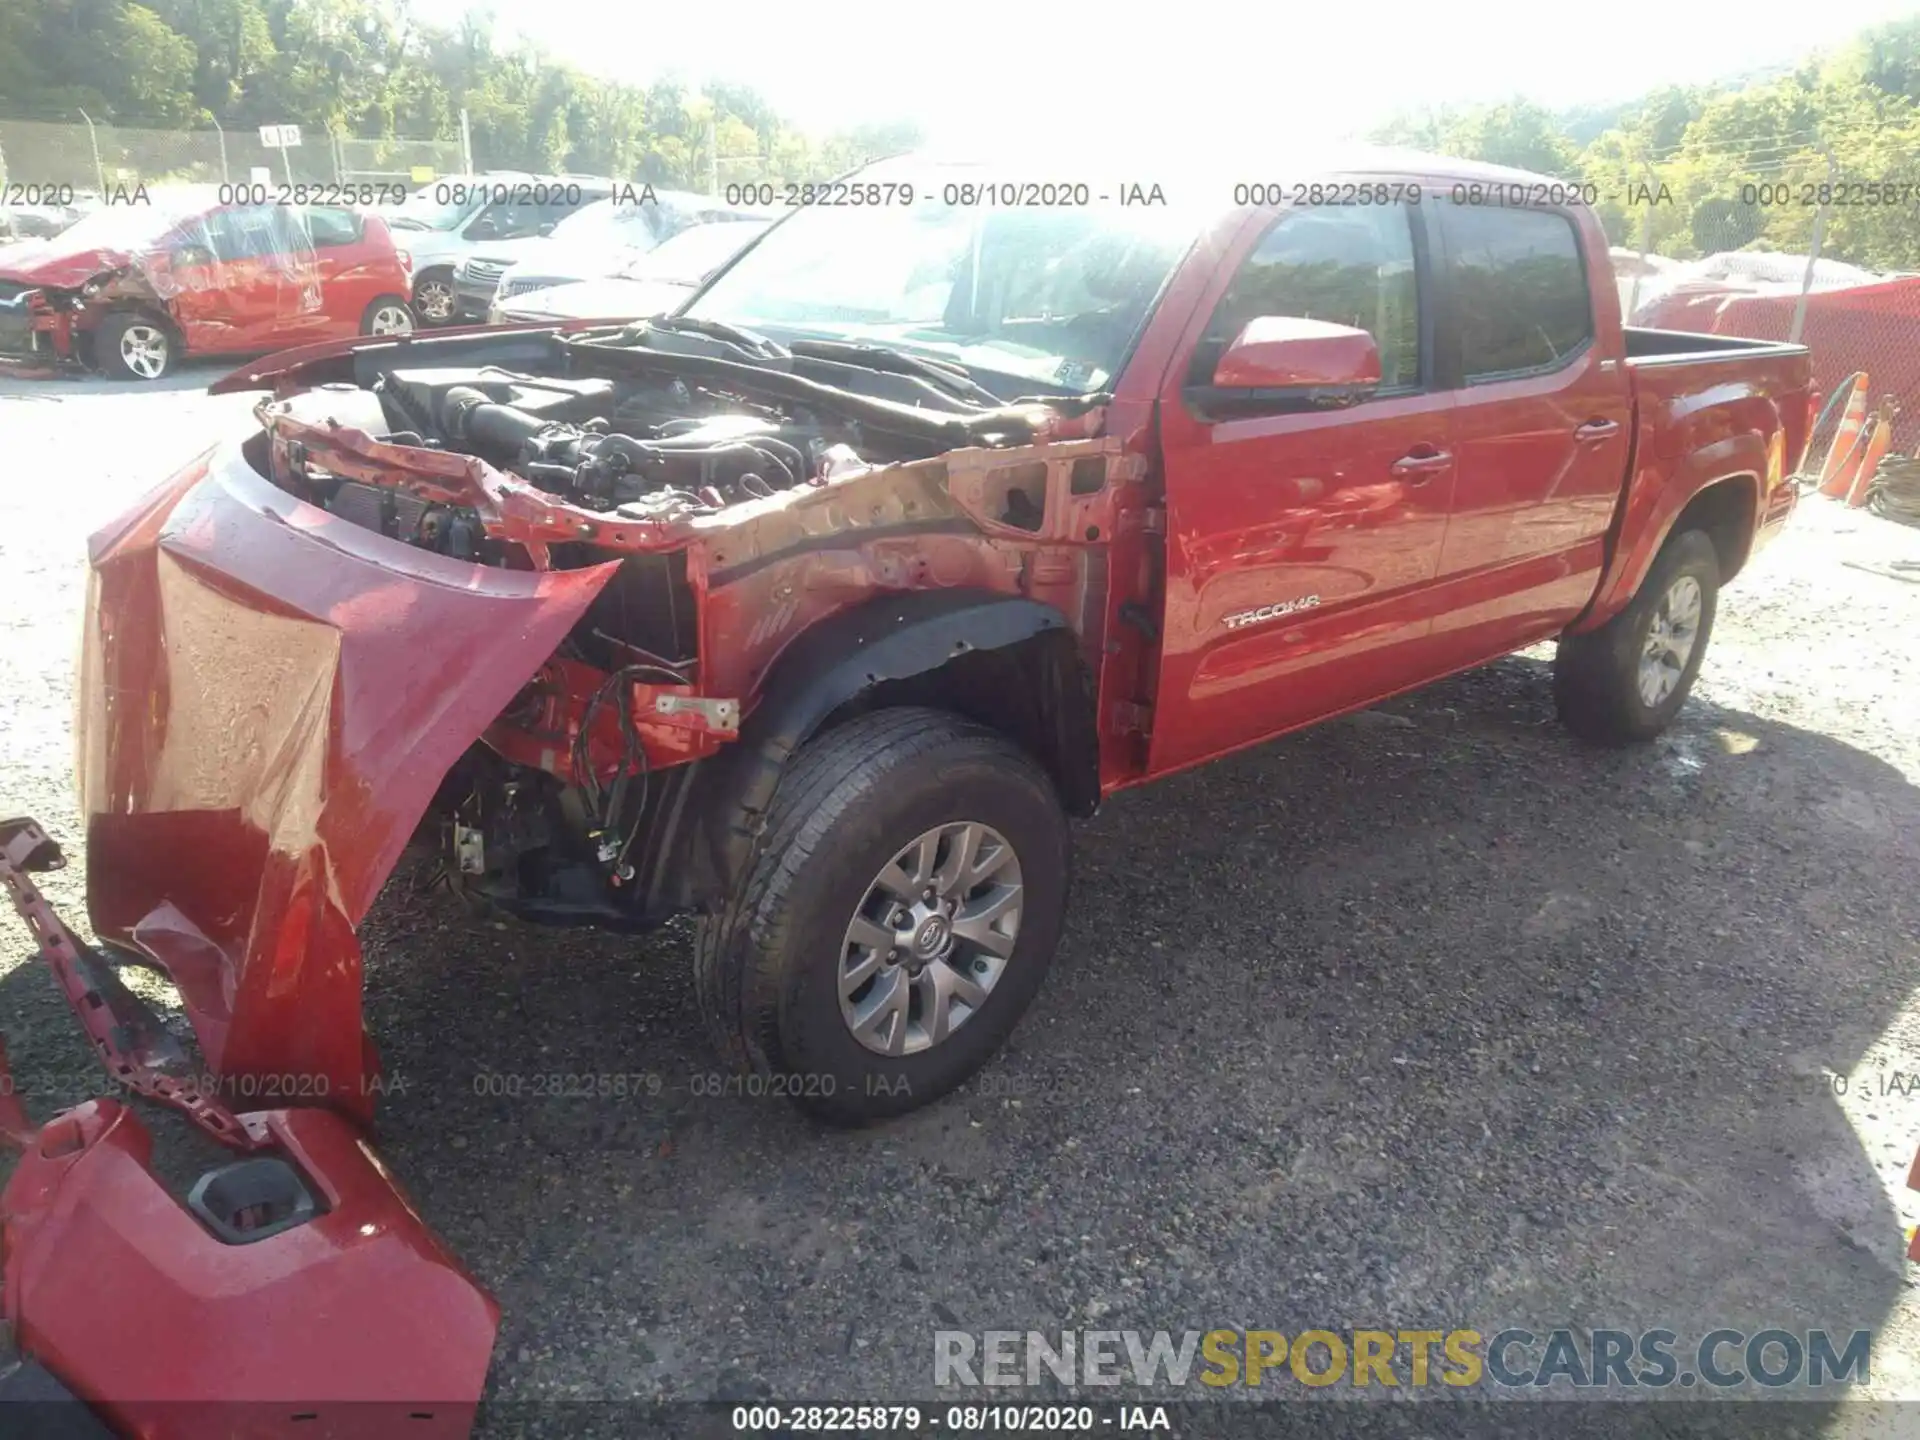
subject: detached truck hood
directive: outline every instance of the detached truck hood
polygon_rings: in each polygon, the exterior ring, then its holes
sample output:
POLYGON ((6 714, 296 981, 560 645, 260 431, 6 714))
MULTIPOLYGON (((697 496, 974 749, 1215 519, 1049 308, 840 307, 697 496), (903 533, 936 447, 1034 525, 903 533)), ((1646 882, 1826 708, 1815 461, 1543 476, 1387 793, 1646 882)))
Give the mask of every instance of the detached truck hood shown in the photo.
POLYGON ((66 289, 78 288, 96 277, 135 265, 140 257, 135 252, 112 248, 60 249, 57 240, 49 244, 26 242, 0 250, 0 278, 36 288, 47 287, 66 289))
POLYGON ((276 489, 233 447, 209 452, 92 540, 78 712, 78 789, 87 827, 88 910, 97 933, 154 959, 174 978, 211 1068, 226 1076, 303 1074, 346 1111, 365 1112, 372 1066, 359 1026, 360 953, 354 933, 449 766, 546 660, 604 582, 611 567, 539 573, 477 568, 427 552, 401 548, 276 489))
POLYGON ((87 910, 102 949, 84 946, 41 898, 30 875, 61 864, 57 846, 28 821, 0 821, 0 878, 107 1066, 126 1087, 172 1104, 242 1156, 239 1175, 213 1173, 182 1203, 149 1169, 150 1138, 133 1111, 113 1100, 91 1101, 35 1130, 5 1085, 0 1131, 24 1152, 0 1204, 5 1254, 4 1311, 23 1353, 122 1432, 147 1437, 316 1434, 308 1413, 349 1423, 324 1433, 464 1435, 473 1419, 497 1323, 497 1306, 442 1248, 360 1135, 377 1089, 377 1058, 360 1022, 361 952, 354 933, 449 766, 553 651, 606 580, 610 565, 542 573, 482 568, 395 546, 275 488, 234 445, 210 450, 92 538, 78 701, 77 778, 86 828, 87 910), (114 976, 112 954, 155 964, 174 980, 215 1087, 196 1089, 171 1039, 114 976), (309 1108, 234 1114, 232 1096, 290 1097, 309 1108))

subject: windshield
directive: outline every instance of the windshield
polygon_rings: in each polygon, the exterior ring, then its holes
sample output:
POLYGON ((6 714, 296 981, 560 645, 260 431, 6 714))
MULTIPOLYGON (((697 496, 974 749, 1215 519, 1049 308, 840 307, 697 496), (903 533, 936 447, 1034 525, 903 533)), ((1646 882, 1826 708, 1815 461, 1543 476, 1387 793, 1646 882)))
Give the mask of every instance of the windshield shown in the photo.
POLYGON ((440 182, 415 191, 399 206, 387 212, 388 221, 401 227, 443 231, 452 230, 483 203, 487 197, 485 187, 478 183, 440 182))
POLYGON ((632 201, 605 199, 588 205, 559 222, 551 234, 554 240, 572 245, 587 246, 646 247, 652 245, 653 221, 646 206, 632 201))
POLYGON ((154 244, 181 220, 201 212, 210 204, 211 194, 172 195, 156 190, 145 205, 112 204, 92 211, 51 241, 39 254, 46 257, 64 254, 77 255, 90 250, 133 250, 154 244))
POLYGON ((626 278, 641 280, 664 280, 696 285, 769 227, 767 222, 733 222, 698 225, 683 231, 661 243, 658 247, 624 266, 619 273, 626 278))
POLYGON ((763 331, 775 338, 832 338, 884 344, 1070 392, 1096 392, 1111 383, 1166 278, 1198 232, 1194 217, 1171 207, 1101 203, 1097 197, 1058 208, 985 208, 964 203, 969 183, 978 195, 983 173, 956 167, 911 171, 893 162, 863 170, 856 181, 913 186, 912 200, 873 206, 822 206, 799 209, 702 292, 682 313, 763 331))

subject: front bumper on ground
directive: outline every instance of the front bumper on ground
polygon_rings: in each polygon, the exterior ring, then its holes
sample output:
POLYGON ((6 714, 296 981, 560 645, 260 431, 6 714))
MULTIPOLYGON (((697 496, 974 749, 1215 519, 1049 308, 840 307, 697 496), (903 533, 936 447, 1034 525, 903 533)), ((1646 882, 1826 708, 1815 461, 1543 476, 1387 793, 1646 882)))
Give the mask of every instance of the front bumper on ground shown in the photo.
MULTIPOLYGON (((92 538, 75 738, 86 843, 86 905, 99 948, 81 944, 38 892, 31 875, 65 862, 32 821, 0 822, 0 879, 113 1082, 176 1109, 241 1161, 178 1193, 155 1173, 149 1132, 121 1099, 94 1099, 34 1127, 0 1074, 0 1138, 22 1154, 0 1203, 4 1312, 21 1351, 123 1433, 153 1440, 238 1436, 464 1435, 479 1397, 498 1319, 494 1303, 439 1244, 362 1136, 380 1086, 378 1062, 361 1020, 358 926, 450 766, 554 652, 615 567, 536 573, 465 564, 409 547, 297 500, 257 472, 237 446, 198 459, 92 538), (199 1046, 197 1061, 119 977, 116 960, 159 968, 173 981, 199 1046), (295 1097, 310 1108, 235 1113, 231 1096, 295 1097)), ((0 1437, 24 1430, 0 1411, 0 1437)))
POLYGON ((103 956, 78 942, 40 895, 31 874, 63 865, 59 851, 30 820, 0 821, 0 880, 112 1075, 134 1090, 173 1105, 237 1152, 235 1162, 207 1172, 181 1200, 155 1175, 150 1133, 129 1106, 110 1098, 89 1100, 34 1127, 15 1096, 0 1048, 0 1135, 21 1154, 0 1202, 0 1252, 4 1253, 3 1313, 24 1363, 0 1364, 0 1434, 86 1433, 83 1416, 58 1420, 62 1387, 117 1433, 153 1440, 196 1440, 203 1436, 465 1436, 472 1426, 499 1321, 497 1304, 437 1241, 354 1124, 332 1110, 277 1110, 235 1115, 219 1099, 160 1069, 136 1002, 117 989, 103 956))

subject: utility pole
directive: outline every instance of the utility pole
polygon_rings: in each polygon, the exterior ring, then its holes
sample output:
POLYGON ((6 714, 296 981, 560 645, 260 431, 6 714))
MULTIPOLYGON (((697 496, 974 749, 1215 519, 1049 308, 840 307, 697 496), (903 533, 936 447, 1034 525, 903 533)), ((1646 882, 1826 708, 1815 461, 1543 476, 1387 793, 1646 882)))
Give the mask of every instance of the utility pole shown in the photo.
POLYGON ((1629 323, 1637 306, 1638 294, 1647 267, 1645 263, 1652 247, 1651 236, 1653 217, 1655 206, 1650 196, 1657 191, 1659 180, 1649 158, 1643 156, 1641 164, 1647 177, 1649 197, 1642 214, 1640 242, 1640 269, 1632 278, 1626 309, 1623 321, 1629 323))
MULTIPOLYGON (((1823 243, 1826 224, 1831 204, 1830 200, 1818 208, 1816 212, 1802 290, 1796 303, 1788 338, 1789 343, 1799 343, 1802 337, 1809 295, 1823 243)), ((1823 143, 1822 147, 1828 163, 1828 182, 1830 189, 1837 179, 1839 169, 1836 157, 1830 146, 1823 143)))
POLYGON ((98 147, 94 123, 85 110, 81 108, 79 112, 86 123, 89 131, 90 146, 95 167, 99 195, 104 203, 108 194, 104 179, 104 172, 98 147))
POLYGON ((230 179, 224 134, 224 130, 217 118, 213 117, 212 122, 217 134, 220 158, 221 175, 223 184, 228 183, 230 179))
POLYGON ((474 168, 472 149, 469 113, 466 107, 461 107, 460 118, 463 174, 470 176, 476 173, 474 168))
POLYGON ((717 123, 715 117, 710 113, 707 124, 707 145, 709 157, 709 196, 716 198, 720 195, 719 172, 719 160, 717 148, 717 123))

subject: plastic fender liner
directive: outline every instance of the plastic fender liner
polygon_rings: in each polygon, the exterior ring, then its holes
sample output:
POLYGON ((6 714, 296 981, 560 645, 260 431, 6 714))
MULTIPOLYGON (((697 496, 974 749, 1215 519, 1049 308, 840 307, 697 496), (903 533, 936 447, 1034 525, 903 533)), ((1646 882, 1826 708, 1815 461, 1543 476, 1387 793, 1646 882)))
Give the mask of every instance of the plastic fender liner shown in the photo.
MULTIPOLYGON (((1000 650, 1051 635, 1065 648, 1078 648, 1065 614, 1050 605, 984 590, 959 588, 895 593, 869 600, 816 624, 784 651, 768 672, 760 702, 743 724, 739 743, 710 763, 710 789, 689 809, 706 817, 706 845, 689 845, 686 858, 704 853, 711 873, 687 878, 695 899, 724 893, 751 858, 763 818, 788 759, 836 710, 878 685, 924 675, 968 654, 1000 650)), ((1085 710, 1085 737, 1075 733, 1068 748, 1097 756, 1089 699, 1065 708, 1070 726, 1085 710)), ((1071 812, 1086 813, 1099 800, 1096 774, 1090 787, 1068 784, 1062 797, 1071 812)))
POLYGON ((436 1240, 372 1151, 343 1117, 326 1110, 276 1111, 259 1115, 280 1153, 305 1176, 324 1208, 312 1218, 248 1244, 224 1244, 167 1191, 150 1169, 151 1136, 133 1112, 112 1099, 95 1099, 55 1117, 33 1137, 0 1201, 0 1233, 5 1249, 4 1311, 20 1348, 121 1433, 170 1440, 220 1435, 285 1436, 398 1434, 452 1440, 470 1433, 497 1331, 499 1307, 436 1240))

